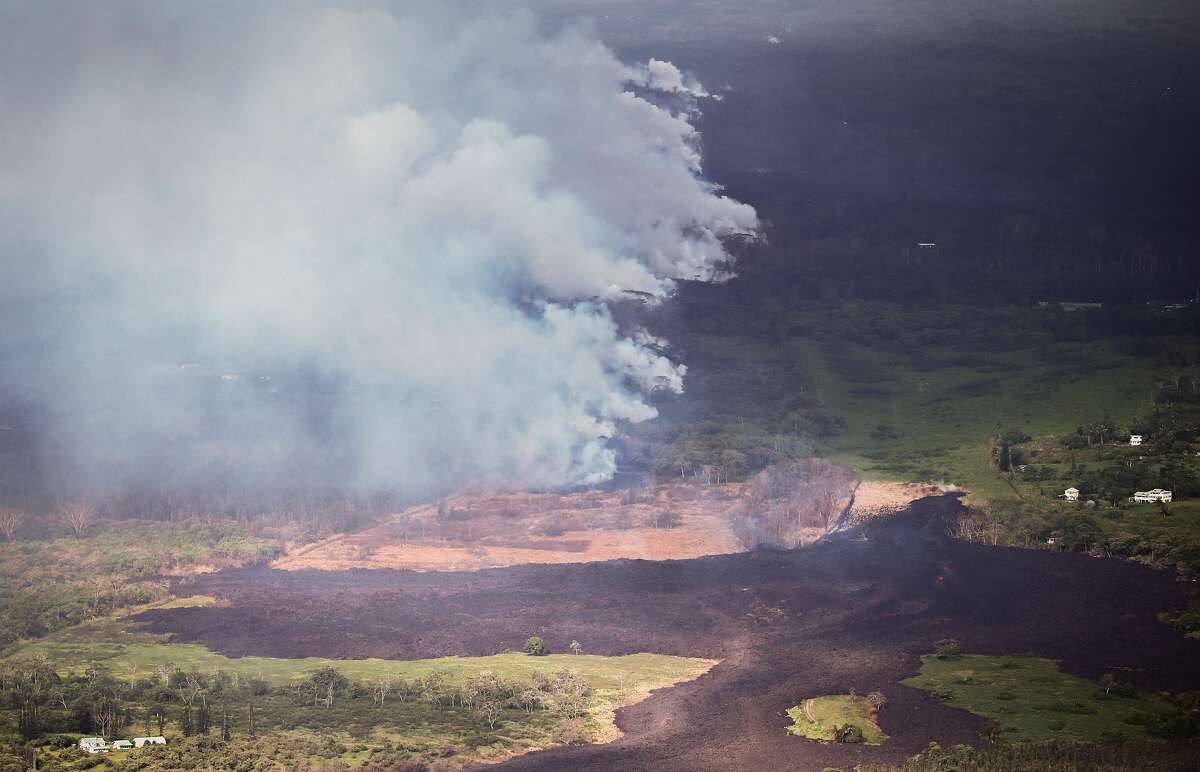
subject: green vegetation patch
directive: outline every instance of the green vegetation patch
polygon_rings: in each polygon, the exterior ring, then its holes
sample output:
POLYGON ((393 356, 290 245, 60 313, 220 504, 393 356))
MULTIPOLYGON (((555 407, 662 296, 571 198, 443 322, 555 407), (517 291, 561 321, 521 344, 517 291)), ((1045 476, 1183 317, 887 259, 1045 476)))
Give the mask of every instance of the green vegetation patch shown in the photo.
POLYGON ((998 740, 1010 742, 1041 742, 1055 740, 1074 742, 1096 742, 1146 738, 1148 728, 1173 716, 1177 711, 1166 699, 1107 682, 1102 686, 1089 680, 1060 672, 1055 661, 1029 656, 956 655, 942 656, 923 656, 920 673, 900 683, 931 692, 948 704, 988 718, 996 724, 998 740))
POLYGON ((39 637, 123 609, 170 598, 165 575, 205 568, 227 568, 263 563, 283 553, 282 542, 253 535, 241 524, 226 521, 170 523, 127 520, 98 523, 80 536, 0 543, 0 651, 23 638, 39 637))
MULTIPOLYGON (((503 653, 485 657, 447 657, 423 660, 338 660, 318 658, 226 657, 199 645, 169 643, 166 637, 138 631, 127 619, 105 618, 20 645, 16 652, 0 661, 0 682, 8 688, 0 712, 0 734, 19 732, 44 746, 47 768, 77 769, 91 763, 78 751, 54 745, 58 737, 74 744, 80 734, 127 735, 165 733, 171 746, 128 756, 155 763, 143 769, 179 769, 184 758, 206 768, 242 768, 242 762, 269 762, 273 768, 298 768, 330 762, 383 767, 438 760, 452 767, 497 761, 534 749, 581 742, 605 742, 621 736, 614 723, 614 710, 648 695, 649 691, 698 677, 715 665, 715 661, 644 653, 614 657, 592 655, 503 653), (106 716, 117 723, 104 730, 97 723, 106 716), (25 721, 36 704, 36 722, 27 728, 25 721), (50 688, 28 689, 33 677, 50 688)), ((201 597, 191 603, 213 603, 201 597)))
POLYGON ((49 639, 30 642, 1 661, 0 665, 39 658, 62 676, 83 674, 101 668, 129 680, 151 677, 166 664, 177 670, 234 675, 265 681, 275 687, 300 683, 322 668, 333 667, 349 679, 367 681, 389 675, 407 679, 423 678, 436 671, 445 671, 451 684, 463 683, 486 670, 506 678, 527 680, 537 673, 550 673, 568 667, 589 681, 598 692, 622 692, 646 686, 652 688, 698 677, 716 663, 710 660, 645 653, 620 656, 557 654, 535 656, 514 652, 478 657, 449 657, 415 660, 297 658, 293 659, 252 656, 230 658, 197 644, 168 643, 165 636, 136 632, 121 632, 117 621, 99 621, 63 632, 49 639))
POLYGON ((790 733, 809 739, 834 742, 838 728, 848 725, 855 726, 862 730, 863 743, 870 745, 880 745, 889 738, 876 723, 872 707, 866 698, 856 695, 828 695, 809 699, 787 711, 794 723, 787 729, 790 733))

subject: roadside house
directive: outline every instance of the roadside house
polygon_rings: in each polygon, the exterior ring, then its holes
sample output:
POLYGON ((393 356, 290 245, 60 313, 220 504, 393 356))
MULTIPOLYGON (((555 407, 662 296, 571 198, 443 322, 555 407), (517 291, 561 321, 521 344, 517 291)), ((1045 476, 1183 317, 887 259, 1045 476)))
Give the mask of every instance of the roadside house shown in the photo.
POLYGON ((1143 436, 1139 434, 1131 434, 1129 440, 1129 445, 1132 447, 1136 447, 1141 445, 1143 441, 1143 436))
POLYGON ((1080 492, 1077 488, 1072 487, 1064 490, 1063 498, 1069 501, 1078 501, 1080 492))
POLYGON ((114 740, 111 746, 112 750, 129 750, 134 748, 134 744, 128 740, 122 740, 114 740))
POLYGON ((1143 491, 1135 492, 1129 500, 1139 503, 1150 503, 1159 502, 1168 503, 1172 501, 1173 497, 1172 491, 1156 488, 1148 491, 1143 491))

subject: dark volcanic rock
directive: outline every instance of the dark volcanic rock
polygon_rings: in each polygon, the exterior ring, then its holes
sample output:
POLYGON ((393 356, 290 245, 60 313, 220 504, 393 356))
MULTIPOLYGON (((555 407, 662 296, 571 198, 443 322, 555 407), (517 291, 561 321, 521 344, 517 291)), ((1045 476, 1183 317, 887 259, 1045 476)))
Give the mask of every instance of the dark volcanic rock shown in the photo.
POLYGON ((185 591, 228 599, 230 605, 153 611, 139 617, 154 631, 174 633, 176 641, 200 642, 228 655, 418 658, 516 650, 528 635, 540 634, 555 651, 577 638, 593 654, 622 654, 645 651, 723 659, 709 674, 617 712, 625 738, 609 745, 561 748, 520 757, 504 766, 515 769, 809 769, 906 758, 932 742, 975 742, 983 720, 896 683, 916 672, 920 658, 938 638, 957 638, 967 652, 1034 653, 1062 660, 1064 670, 1093 678, 1117 668, 1141 688, 1175 690, 1200 688, 1200 645, 1155 620, 1157 612, 1186 603, 1187 589, 1166 573, 1128 562, 1049 552, 989 547, 955 541, 944 535, 960 506, 952 496, 920 500, 907 512, 798 551, 768 551, 667 562, 636 561, 504 568, 471 573, 232 571, 196 578, 185 591), (880 725, 892 738, 880 748, 815 744, 786 734, 786 709, 806 697, 849 690, 881 690, 890 697, 880 725))

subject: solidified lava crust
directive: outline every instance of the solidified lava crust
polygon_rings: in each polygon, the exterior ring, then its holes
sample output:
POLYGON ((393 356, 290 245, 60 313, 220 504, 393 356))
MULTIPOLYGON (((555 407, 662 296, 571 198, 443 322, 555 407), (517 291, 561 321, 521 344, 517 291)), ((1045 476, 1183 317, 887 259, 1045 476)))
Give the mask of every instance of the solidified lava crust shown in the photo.
POLYGON ((317 571, 238 570, 195 578, 176 592, 217 596, 228 604, 152 611, 138 617, 154 632, 172 633, 178 642, 199 642, 230 656, 423 658, 450 655, 484 655, 517 648, 534 633, 560 652, 575 638, 594 654, 657 653, 723 659, 710 673, 617 712, 624 738, 608 745, 564 747, 525 755, 500 766, 506 769, 801 770, 905 759, 934 742, 977 742, 984 721, 897 682, 914 674, 937 638, 956 638, 966 652, 1030 653, 1061 660, 1063 670, 1092 678, 1116 669, 1142 689, 1200 689, 1200 645, 1155 619, 1158 612, 1186 604, 1188 589, 1166 572, 1119 560, 963 543, 945 535, 961 505, 947 495, 918 501, 909 510, 796 551, 765 551, 664 562, 629 560, 585 564, 529 565, 460 573, 421 573, 389 570, 317 571), (787 734, 786 709, 806 697, 843 692, 882 690, 890 700, 879 721, 890 740, 881 748, 813 743, 787 734))

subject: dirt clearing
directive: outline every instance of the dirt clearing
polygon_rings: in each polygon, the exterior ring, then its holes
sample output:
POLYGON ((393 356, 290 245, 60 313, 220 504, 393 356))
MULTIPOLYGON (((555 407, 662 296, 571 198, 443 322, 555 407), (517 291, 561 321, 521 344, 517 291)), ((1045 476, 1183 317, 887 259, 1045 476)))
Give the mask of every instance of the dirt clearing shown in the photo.
POLYGON ((679 484, 610 492, 590 491, 565 494, 504 491, 464 491, 434 503, 411 508, 366 531, 336 538, 279 559, 272 566, 288 570, 315 569, 389 568, 431 571, 461 571, 536 563, 578 563, 629 558, 669 560, 733 553, 741 549, 730 528, 729 509, 741 496, 740 484, 703 486, 679 484))
MULTIPOLYGON (((271 567, 290 570, 404 569, 422 571, 467 571, 527 564, 583 563, 621 559, 676 560, 735 553, 743 549, 731 531, 730 516, 744 496, 744 485, 670 484, 632 490, 561 493, 466 490, 434 503, 412 507, 367 530, 312 545, 276 560, 271 567)), ((866 480, 857 487, 848 521, 854 523, 899 512, 917 499, 939 493, 935 486, 866 480)), ((824 532, 813 528, 813 541, 824 532)))

